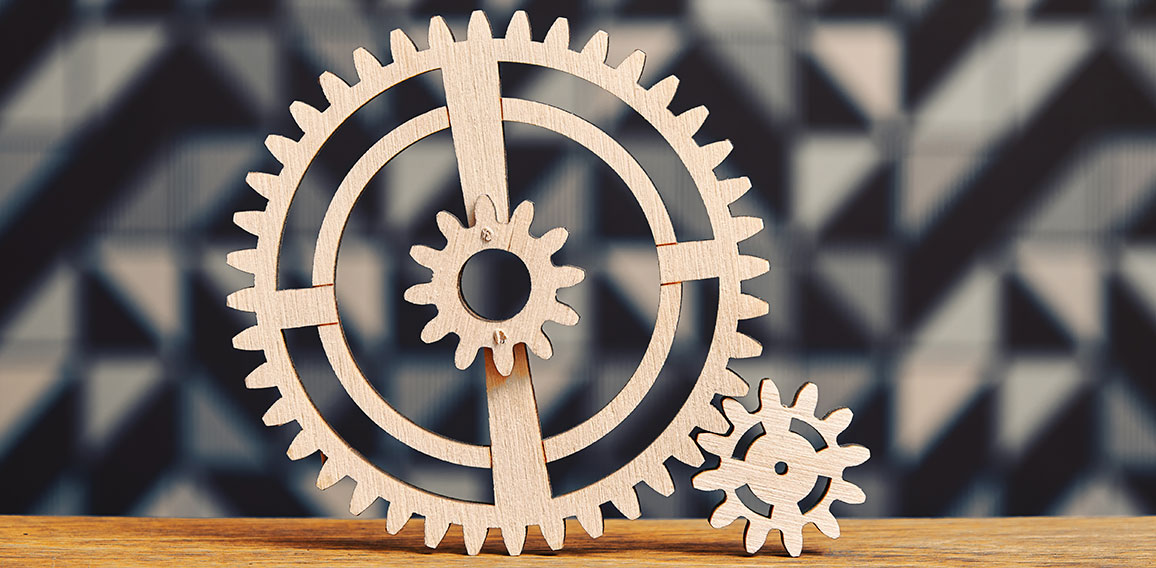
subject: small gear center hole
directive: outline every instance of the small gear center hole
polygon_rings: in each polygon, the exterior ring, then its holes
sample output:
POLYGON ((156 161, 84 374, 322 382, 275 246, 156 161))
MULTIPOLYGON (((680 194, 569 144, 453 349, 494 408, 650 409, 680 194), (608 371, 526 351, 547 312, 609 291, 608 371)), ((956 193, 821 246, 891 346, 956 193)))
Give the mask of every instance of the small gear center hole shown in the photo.
POLYGON ((530 292, 530 276, 527 268, 520 258, 506 250, 488 249, 475 254, 467 260, 459 276, 463 300, 469 309, 482 318, 493 321, 501 321, 509 319, 518 314, 528 301, 530 292))
POLYGON ((785 475, 788 470, 788 466, 784 461, 780 461, 775 464, 774 469, 775 473, 779 475, 785 475))

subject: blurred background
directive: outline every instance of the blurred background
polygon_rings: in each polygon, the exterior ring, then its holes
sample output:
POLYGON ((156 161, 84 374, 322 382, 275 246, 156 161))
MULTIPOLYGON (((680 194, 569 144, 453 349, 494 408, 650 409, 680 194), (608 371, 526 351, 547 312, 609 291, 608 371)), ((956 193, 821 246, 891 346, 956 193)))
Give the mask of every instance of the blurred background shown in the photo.
MULTIPOLYGON (((820 387, 819 410, 850 405, 856 418, 841 440, 870 446, 871 461, 845 474, 869 494, 866 505, 834 508, 840 516, 934 516, 1156 514, 1156 0, 597 0, 396 0, 0 0, 0 487, 0 513, 202 516, 348 516, 349 480, 321 493, 314 486, 319 457, 292 462, 283 453, 298 427, 265 428, 260 420, 276 392, 245 390, 243 378, 263 357, 231 349, 231 337, 255 320, 225 307, 225 296, 252 280, 224 263, 226 253, 255 243, 231 222, 233 212, 265 207, 244 181, 246 171, 279 171, 261 143, 267 133, 300 136, 287 110, 294 99, 326 107, 316 77, 327 69, 354 83, 353 49, 364 46, 388 63, 388 31, 403 27, 424 48, 429 16, 442 13, 461 39, 470 9, 486 8, 499 35, 515 9, 528 9, 538 41, 558 15, 569 18, 576 50, 599 28, 611 33, 610 65, 639 48, 648 54, 643 85, 673 74, 682 80, 674 111, 705 104, 712 112, 697 140, 731 139, 736 149, 717 173, 749 176, 755 187, 732 210, 765 218, 768 228, 741 248, 771 260, 772 271, 744 286, 770 303, 770 315, 740 326, 765 345, 763 357, 731 363, 752 385, 770 376, 787 398, 808 379, 820 387)), ((573 329, 549 324, 555 358, 531 361, 544 432, 558 433, 587 418, 619 390, 640 359, 654 324, 658 284, 656 257, 641 210, 607 167, 561 136, 514 125, 507 129, 512 202, 536 202, 535 235, 565 225, 572 238, 555 260, 585 267, 587 281, 560 294, 584 319, 573 329)), ((439 209, 464 216, 451 139, 446 131, 410 147, 380 173, 355 208, 339 260, 338 304, 354 356, 382 395, 419 425, 464 441, 487 443, 483 370, 453 368, 454 336, 428 346, 417 335, 434 310, 404 303, 401 291, 429 275, 406 255, 411 244, 443 245, 433 219, 439 209)), ((707 238, 711 233, 684 167, 647 124, 606 94, 563 74, 508 65, 502 68, 504 94, 562 105, 619 139, 657 181, 682 239, 707 238)), ((349 165, 394 125, 445 102, 437 74, 391 89, 344 125, 307 174, 290 215, 280 274, 282 287, 305 286, 321 213, 349 165)), ((578 487, 626 462, 680 403, 702 364, 718 294, 709 280, 688 284, 674 353, 644 407, 607 440, 550 468, 556 490, 578 487)), ((446 466, 406 449, 376 430, 336 384, 313 329, 287 332, 295 363, 327 420, 381 468, 412 483, 467 499, 491 499, 489 471, 446 466)), ((673 464, 677 493, 666 499, 639 485, 646 516, 705 516, 719 497, 690 488, 690 468, 673 464)), ((481 266, 466 293, 500 308, 511 299, 492 292, 498 267, 481 266)))

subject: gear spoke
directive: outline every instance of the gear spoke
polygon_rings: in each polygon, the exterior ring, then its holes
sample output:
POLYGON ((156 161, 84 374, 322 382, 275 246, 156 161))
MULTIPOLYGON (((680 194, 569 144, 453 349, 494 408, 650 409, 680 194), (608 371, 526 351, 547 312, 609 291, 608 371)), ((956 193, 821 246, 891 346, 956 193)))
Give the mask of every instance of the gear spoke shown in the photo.
POLYGON ((495 207, 498 221, 506 222, 509 217, 506 152, 505 148, 498 63, 493 53, 493 38, 484 16, 478 11, 470 20, 469 41, 452 43, 444 46, 451 53, 442 67, 442 74, 453 143, 458 165, 465 208, 469 225, 474 225, 474 206, 482 196, 488 196, 495 207))

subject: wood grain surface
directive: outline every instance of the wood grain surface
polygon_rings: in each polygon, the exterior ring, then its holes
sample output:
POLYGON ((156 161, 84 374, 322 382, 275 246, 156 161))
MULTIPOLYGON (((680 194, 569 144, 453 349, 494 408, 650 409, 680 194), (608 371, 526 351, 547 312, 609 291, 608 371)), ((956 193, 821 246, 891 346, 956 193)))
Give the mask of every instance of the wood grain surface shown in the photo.
POLYGON ((637 565, 718 566, 931 566, 954 565, 1007 566, 1156 566, 1156 518, 1043 518, 844 520, 842 539, 830 540, 808 526, 803 556, 790 559, 774 541, 755 557, 743 553, 741 522, 722 530, 711 529, 704 520, 608 520, 604 537, 592 541, 576 526, 569 531, 565 550, 552 552, 535 527, 530 530, 522 557, 509 558, 496 529, 491 531, 480 556, 466 557, 459 526, 452 527, 438 551, 424 547, 422 523, 416 519, 396 536, 387 535, 383 521, 296 519, 217 519, 211 520, 0 516, 0 567, 79 566, 275 566, 308 565, 329 567, 408 566, 612 566, 637 565))

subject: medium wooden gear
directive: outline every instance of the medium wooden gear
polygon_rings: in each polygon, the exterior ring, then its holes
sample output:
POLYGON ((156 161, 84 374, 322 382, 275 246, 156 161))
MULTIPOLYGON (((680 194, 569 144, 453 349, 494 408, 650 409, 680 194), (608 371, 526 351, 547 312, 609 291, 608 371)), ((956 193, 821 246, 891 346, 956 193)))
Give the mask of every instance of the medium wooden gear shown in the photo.
POLYGON ((871 456, 867 448, 857 445, 838 445, 837 436, 850 424, 853 414, 849 408, 836 409, 820 419, 815 415, 818 393, 816 385, 807 382, 800 388, 791 407, 781 405, 778 389, 770 379, 764 379, 760 386, 760 407, 749 413, 739 401, 729 398, 723 401, 724 413, 733 426, 727 434, 701 433, 697 439, 702 448, 720 458, 719 467, 698 473, 692 480, 694 488, 705 491, 724 490, 725 497, 708 518, 712 527, 723 528, 743 516, 747 520, 744 541, 747 552, 753 554, 763 546, 770 531, 779 529, 783 545, 791 556, 798 556, 802 549, 802 529, 807 524, 813 524, 827 537, 838 538, 840 534, 838 522, 830 511, 830 505, 836 500, 854 504, 864 503, 865 495, 860 488, 842 478, 844 469, 864 463, 871 456), (804 436, 791 430, 793 420, 799 420, 813 428, 822 438, 825 446, 817 451, 804 436), (736 492, 744 486, 771 509, 769 516, 751 510, 736 492), (799 504, 811 493, 820 477, 828 478, 829 482, 818 502, 804 512, 799 504), (765 432, 753 440, 740 457, 734 457, 743 436, 760 424, 765 432))
MULTIPOLYGON (((414 513, 425 516, 426 545, 436 547, 452 523, 462 525, 467 552, 478 553, 490 528, 499 527, 509 553, 519 554, 529 525, 538 525, 551 548, 562 547, 567 517, 575 516, 593 538, 604 531, 600 505, 609 502, 630 519, 641 515, 634 485, 643 481, 665 496, 675 489, 664 463, 670 456, 697 468, 704 458, 690 436, 695 428, 722 433, 728 424, 711 404, 714 395, 743 396, 748 383, 726 368, 730 359, 759 356, 762 346, 737 330, 738 321, 765 315, 768 304, 741 291, 740 284, 769 270, 766 260, 739 254, 738 244, 763 229, 760 218, 732 217, 727 206, 751 188, 747 178, 718 180, 713 171, 732 150, 728 141, 699 146, 692 138, 708 114, 703 106, 675 116, 668 108, 679 81, 671 76, 646 89, 638 84, 646 56, 637 50, 616 67, 606 66, 607 33, 598 31, 580 51, 571 51, 567 20, 557 19, 542 42, 533 41, 525 12, 515 13, 504 38, 494 38, 485 15, 475 11, 470 20, 467 40, 456 42, 442 17, 430 20, 430 49, 418 50, 404 32, 395 29, 390 36, 393 63, 384 66, 363 48, 353 53, 359 81, 351 86, 328 71, 319 80, 330 106, 322 111, 297 101, 289 109, 304 133, 299 141, 272 135, 265 144, 283 166, 279 174, 251 173, 246 180, 269 202, 264 210, 236 213, 235 223, 258 237, 256 248, 230 252, 228 264, 254 275, 254 286, 229 295, 228 306, 256 313, 257 323, 233 338, 236 349, 263 351, 267 360, 246 378, 248 388, 279 388, 280 398, 263 417, 268 426, 297 421, 302 429, 288 449, 290 459, 300 459, 319 451, 326 457, 316 484, 324 490, 346 476, 357 482, 350 508, 357 515, 379 497, 389 502, 386 527, 391 534, 400 530, 414 513), (549 259, 560 232, 532 239, 520 214, 509 215, 503 121, 535 125, 572 139, 599 157, 624 181, 643 210, 656 246, 661 281, 657 322, 641 363, 621 391, 598 413, 571 429, 542 440, 525 344, 544 357, 553 351, 534 334, 547 319, 569 323, 577 317, 556 311, 555 290, 581 280, 575 269, 543 266, 534 289, 549 301, 527 305, 536 312, 508 330, 467 310, 452 310, 452 320, 422 335, 429 341, 444 330, 459 333, 458 367, 467 366, 478 346, 484 346, 491 446, 479 446, 446 438, 421 428, 396 411, 369 383, 353 358, 339 320, 335 291, 337 249, 350 212, 371 178, 393 157, 415 142, 449 127, 453 137, 468 222, 443 232, 483 238, 475 211, 483 211, 492 236, 509 229, 511 240, 494 239, 494 247, 509 250, 525 243, 520 259, 549 259), (276 266, 288 210, 307 167, 334 131, 365 103, 398 83, 440 68, 448 105, 414 117, 381 138, 357 160, 339 186, 325 214, 314 255, 311 288, 279 289, 276 266), (607 90, 649 122, 673 149, 691 174, 710 220, 713 239, 678 242, 667 211, 653 182, 625 149, 603 131, 575 115, 546 104, 501 96, 498 68, 500 62, 528 64, 568 73, 607 90), (545 465, 587 447, 621 424, 651 389, 670 351, 681 305, 683 282, 717 278, 719 300, 713 335, 703 369, 685 403, 653 443, 622 467, 586 487, 554 496, 545 465), (338 380, 363 412, 388 434, 414 449, 448 463, 493 470, 494 503, 467 502, 423 491, 389 475, 363 458, 322 419, 293 368, 282 330, 315 326, 338 380), (503 344, 473 330, 503 331, 510 349, 508 358, 503 344)), ((469 257, 449 244, 443 252, 417 247, 413 256, 438 274, 469 257), (432 253, 447 254, 445 266, 432 253)), ((411 290, 407 299, 425 301, 425 293, 411 290)), ((486 248, 473 241, 466 249, 486 248)))

